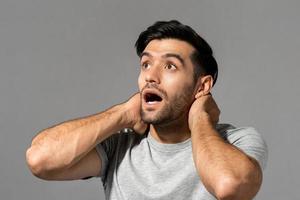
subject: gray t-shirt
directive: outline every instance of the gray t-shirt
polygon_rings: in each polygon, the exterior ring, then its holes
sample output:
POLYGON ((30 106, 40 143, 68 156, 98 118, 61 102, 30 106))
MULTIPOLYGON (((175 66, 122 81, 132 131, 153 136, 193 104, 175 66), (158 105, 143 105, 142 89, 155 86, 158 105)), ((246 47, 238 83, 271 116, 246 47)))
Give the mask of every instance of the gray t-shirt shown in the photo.
MULTIPOLYGON (((197 172, 193 161, 191 139, 175 144, 164 144, 157 141, 150 134, 140 135, 135 133, 130 129, 125 129, 112 136, 97 145, 96 149, 102 161, 102 167, 99 175, 103 183, 106 199, 123 200, 147 200, 154 199, 171 200, 193 199, 214 200, 216 198, 208 192, 201 181, 201 179, 197 172)), ((218 124, 216 128, 222 138, 232 144, 239 148, 248 155, 256 159, 263 170, 265 168, 268 154, 266 144, 261 136, 254 128, 248 127, 236 128, 228 124, 218 124)))

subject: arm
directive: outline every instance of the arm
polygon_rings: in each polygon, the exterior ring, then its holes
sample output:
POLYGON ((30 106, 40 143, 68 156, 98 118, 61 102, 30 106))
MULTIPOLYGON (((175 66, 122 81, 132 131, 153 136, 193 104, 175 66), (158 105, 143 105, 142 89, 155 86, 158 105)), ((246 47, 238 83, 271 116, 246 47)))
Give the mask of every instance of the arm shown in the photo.
POLYGON ((228 199, 232 200, 239 199, 252 199, 258 191, 262 182, 262 172, 256 160, 248 156, 240 150, 222 139, 214 128, 219 116, 220 112, 211 95, 205 95, 196 99, 191 108, 190 113, 192 117, 189 119, 191 132, 194 162, 198 172, 206 188, 219 199, 228 199))
POLYGON ((96 176, 99 172, 101 168, 101 161, 96 152, 95 147, 96 145, 121 129, 127 127, 135 127, 139 133, 145 127, 140 121, 137 109, 139 101, 139 95, 137 94, 127 102, 113 107, 101 113, 78 119, 68 121, 46 129, 42 131, 34 138, 30 147, 26 153, 26 157, 28 165, 33 174, 40 178, 48 180, 68 180, 79 179, 90 176, 96 176))

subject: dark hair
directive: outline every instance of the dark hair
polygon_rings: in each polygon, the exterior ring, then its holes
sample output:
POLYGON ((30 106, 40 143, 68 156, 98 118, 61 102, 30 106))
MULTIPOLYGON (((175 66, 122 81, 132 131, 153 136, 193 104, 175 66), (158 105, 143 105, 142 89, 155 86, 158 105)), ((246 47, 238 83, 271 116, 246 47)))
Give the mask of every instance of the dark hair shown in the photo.
POLYGON ((217 80, 218 74, 218 66, 216 61, 213 56, 213 52, 211 48, 207 42, 201 37, 190 27, 186 25, 182 24, 176 20, 172 20, 170 21, 158 21, 141 33, 135 44, 137 54, 140 56, 143 51, 150 41, 157 39, 168 39, 166 38, 178 39, 187 42, 193 46, 197 50, 191 55, 191 59, 195 66, 194 71, 194 75, 195 81, 201 74, 207 75, 211 75, 213 78, 213 86, 217 80))

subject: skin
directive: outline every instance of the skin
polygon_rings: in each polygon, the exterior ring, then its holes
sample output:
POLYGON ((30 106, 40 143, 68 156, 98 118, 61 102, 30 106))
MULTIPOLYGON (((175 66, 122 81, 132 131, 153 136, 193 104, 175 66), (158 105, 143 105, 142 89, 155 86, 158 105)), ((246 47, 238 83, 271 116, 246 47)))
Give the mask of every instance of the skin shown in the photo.
POLYGON ((141 92, 141 103, 142 119, 148 123, 150 123, 150 132, 154 138, 163 143, 173 143, 180 142, 190 137, 190 133, 188 123, 188 115, 189 109, 194 100, 194 97, 196 85, 193 76, 193 65, 190 56, 194 50, 192 46, 185 42, 177 40, 167 39, 163 40, 152 40, 146 47, 144 51, 145 55, 141 56, 141 71, 138 80, 139 88, 141 92), (162 101, 152 106, 147 105, 143 95, 149 88, 162 94, 162 101))
POLYGON ((128 101, 114 106, 105 111, 89 116, 65 122, 41 131, 33 140, 31 146, 26 153, 26 157, 28 165, 33 174, 40 178, 48 180, 72 180, 97 175, 101 168, 101 160, 94 149, 97 144, 115 133, 122 128, 131 127, 139 134, 143 134, 148 126, 150 126, 150 134, 158 141, 164 143, 178 143, 191 137, 194 162, 200 178, 208 191, 219 199, 252 199, 259 190, 262 180, 261 170, 257 162, 235 147, 224 141, 218 134, 214 128, 219 119, 220 111, 216 103, 210 93, 213 81, 212 76, 201 76, 195 81, 193 77, 194 66, 190 58, 194 48, 186 42, 174 39, 165 39, 161 40, 153 40, 147 45, 141 58, 141 69, 138 82, 140 92, 132 96, 128 101), (162 101, 150 105, 145 100, 144 95, 148 92, 154 92, 162 96, 162 101))

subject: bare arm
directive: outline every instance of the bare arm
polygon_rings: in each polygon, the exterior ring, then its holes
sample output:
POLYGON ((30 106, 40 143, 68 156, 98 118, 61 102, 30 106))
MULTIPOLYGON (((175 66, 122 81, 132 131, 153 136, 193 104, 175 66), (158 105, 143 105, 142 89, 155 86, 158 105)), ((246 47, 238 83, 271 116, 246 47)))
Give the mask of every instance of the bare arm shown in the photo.
POLYGON ((101 166, 101 161, 96 152, 95 146, 102 141, 123 128, 136 126, 143 127, 137 122, 137 118, 133 118, 132 113, 137 104, 132 98, 127 102, 113 107, 103 112, 86 117, 68 121, 46 129, 42 131, 34 138, 30 147, 26 153, 26 157, 28 165, 33 174, 43 179, 50 180, 68 180, 79 179, 90 176, 94 176, 99 173, 101 166))
POLYGON ((207 95, 201 97, 195 101, 193 105, 194 107, 192 113, 193 119, 190 119, 190 126, 192 138, 193 156, 197 170, 206 188, 219 199, 224 199, 237 200, 241 199, 245 200, 252 199, 256 194, 261 186, 262 178, 262 172, 256 160, 248 156, 240 150, 222 139, 217 132, 214 127, 215 124, 218 119, 220 113, 211 95, 207 95))
POLYGON ((202 123, 192 129, 192 137, 193 157, 198 172, 208 190, 214 194, 219 199, 224 199, 237 200, 242 199, 246 200, 251 199, 255 196, 259 189, 262 181, 262 173, 257 161, 249 157, 237 148, 223 140, 219 135, 213 126, 208 123, 202 123))

